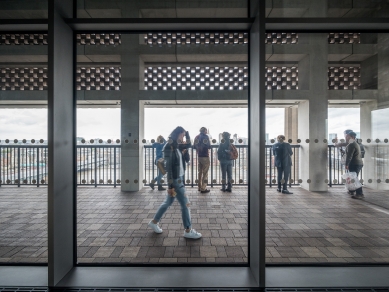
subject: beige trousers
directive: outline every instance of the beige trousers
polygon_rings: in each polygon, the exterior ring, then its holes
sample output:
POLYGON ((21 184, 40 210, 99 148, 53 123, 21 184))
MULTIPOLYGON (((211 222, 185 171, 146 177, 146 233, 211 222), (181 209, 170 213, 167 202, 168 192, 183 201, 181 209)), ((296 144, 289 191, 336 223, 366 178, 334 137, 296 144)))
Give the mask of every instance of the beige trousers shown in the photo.
POLYGON ((201 192, 202 191, 206 190, 208 177, 208 172, 210 164, 210 158, 208 157, 198 157, 198 188, 201 192))

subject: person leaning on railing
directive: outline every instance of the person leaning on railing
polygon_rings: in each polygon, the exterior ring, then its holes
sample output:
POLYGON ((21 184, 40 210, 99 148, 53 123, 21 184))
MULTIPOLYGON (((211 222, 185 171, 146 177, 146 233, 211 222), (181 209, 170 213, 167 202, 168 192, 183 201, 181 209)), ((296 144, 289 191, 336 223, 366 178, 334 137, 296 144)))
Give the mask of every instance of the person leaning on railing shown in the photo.
MULTIPOLYGON (((156 149, 156 157, 154 163, 156 165, 157 165, 157 161, 163 157, 163 155, 162 150, 166 143, 166 141, 162 135, 159 135, 156 142, 152 144, 152 147, 156 149)), ((162 187, 161 179, 162 179, 164 175, 157 166, 157 177, 154 178, 154 182, 153 180, 150 184, 150 186, 154 191, 155 186, 155 182, 157 182, 158 187, 158 191, 161 191, 166 190, 166 189, 162 187)))

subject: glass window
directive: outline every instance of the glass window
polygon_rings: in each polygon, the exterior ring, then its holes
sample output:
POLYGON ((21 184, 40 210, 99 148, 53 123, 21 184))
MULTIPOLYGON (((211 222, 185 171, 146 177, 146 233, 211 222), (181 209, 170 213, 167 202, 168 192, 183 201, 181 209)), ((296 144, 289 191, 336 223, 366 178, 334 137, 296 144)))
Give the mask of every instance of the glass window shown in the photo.
POLYGON ((247 33, 231 32, 175 32, 157 33, 151 32, 143 34, 78 34, 77 92, 79 117, 86 115, 82 108, 99 107, 99 121, 78 119, 78 127, 89 126, 89 132, 78 137, 78 211, 78 263, 188 263, 248 264, 247 206, 248 172, 248 115, 247 106, 248 80, 247 33), (101 123, 109 123, 115 127, 107 137, 103 136, 101 123), (104 120, 103 111, 112 115, 112 120, 104 120), (116 107, 120 112, 112 112, 111 107, 116 107), (179 165, 173 171, 172 164, 179 165), (117 138, 112 133, 120 133, 117 138))
POLYGON ((47 119, 47 90, 48 86, 47 51, 47 34, 13 33, 0 34, 0 132, 0 211, 1 215, 0 234, 0 263, 47 263, 47 185, 50 178, 48 172, 47 119))

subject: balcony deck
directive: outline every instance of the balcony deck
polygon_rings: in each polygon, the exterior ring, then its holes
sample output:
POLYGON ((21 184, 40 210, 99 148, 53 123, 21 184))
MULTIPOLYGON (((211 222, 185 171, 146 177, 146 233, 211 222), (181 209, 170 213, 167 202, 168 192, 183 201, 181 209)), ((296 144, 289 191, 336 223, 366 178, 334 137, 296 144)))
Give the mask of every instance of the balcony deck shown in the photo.
MULTIPOLYGON (((157 235, 147 228, 147 224, 164 198, 164 193, 145 188, 138 192, 131 193, 121 192, 120 188, 106 187, 78 187, 78 262, 83 263, 164 263, 194 262, 213 263, 247 263, 247 187, 235 187, 232 193, 223 193, 216 187, 208 194, 198 193, 196 188, 187 188, 192 204, 191 210, 193 227, 204 235, 201 240, 186 240, 182 237, 183 231, 179 204, 175 202, 162 220, 163 234, 157 235)), ((365 200, 353 200, 345 192, 343 186, 329 188, 327 192, 309 192, 299 187, 290 188, 294 195, 286 195, 278 193, 275 188, 267 188, 266 200, 267 208, 266 222, 267 232, 266 244, 267 248, 266 259, 267 263, 355 263, 359 262, 372 263, 389 262, 389 191, 373 191, 365 188, 365 200)), ((9 262, 47 262, 47 188, 27 186, 18 188, 14 186, 1 186, 0 191, 0 263, 9 262)))

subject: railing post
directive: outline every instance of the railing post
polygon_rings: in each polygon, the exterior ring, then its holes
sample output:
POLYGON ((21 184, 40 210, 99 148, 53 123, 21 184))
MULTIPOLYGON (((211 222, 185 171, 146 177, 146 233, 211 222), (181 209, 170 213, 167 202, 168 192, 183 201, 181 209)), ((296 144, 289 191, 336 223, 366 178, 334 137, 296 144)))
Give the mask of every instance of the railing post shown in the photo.
POLYGON ((94 151, 94 155, 95 157, 94 162, 95 170, 94 168, 95 183, 95 187, 97 187, 97 149, 95 146, 94 151))
POLYGON ((116 188, 116 147, 114 147, 114 188, 116 188))
MULTIPOLYGON (((152 166, 152 176, 151 180, 154 180, 155 176, 154 169, 155 171, 155 163, 154 148, 151 148, 152 154, 152 162, 151 160, 152 166)), ((157 172, 158 174, 158 169, 157 172)))
POLYGON ((18 187, 20 187, 20 148, 16 148, 18 149, 18 187))
POLYGON ((271 150, 269 147, 269 151, 264 152, 267 154, 268 154, 269 160, 269 186, 272 187, 272 163, 271 154, 271 150))
POLYGON ((211 187, 213 187, 213 149, 211 145, 211 187))
POLYGON ((37 187, 39 187, 39 177, 40 173, 39 168, 40 167, 39 162, 39 148, 35 148, 37 149, 37 187))
POLYGON ((329 186, 332 187, 332 149, 331 145, 328 145, 328 149, 329 171, 329 186))
POLYGON ((191 186, 193 189, 194 185, 194 172, 193 174, 194 166, 194 150, 192 146, 191 151, 191 158, 192 156, 191 165, 191 186))

